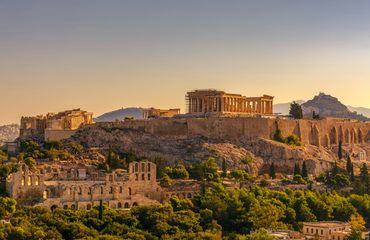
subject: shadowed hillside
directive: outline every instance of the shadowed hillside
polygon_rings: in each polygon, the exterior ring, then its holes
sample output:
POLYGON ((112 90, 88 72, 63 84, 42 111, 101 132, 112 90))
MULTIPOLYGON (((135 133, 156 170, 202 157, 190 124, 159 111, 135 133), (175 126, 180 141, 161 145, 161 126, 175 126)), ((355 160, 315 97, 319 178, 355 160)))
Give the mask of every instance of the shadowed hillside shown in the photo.
POLYGON ((142 119, 143 117, 143 109, 141 108, 124 108, 103 114, 94 119, 95 122, 108 122, 112 121, 121 120, 125 119, 127 117, 137 119, 142 119))

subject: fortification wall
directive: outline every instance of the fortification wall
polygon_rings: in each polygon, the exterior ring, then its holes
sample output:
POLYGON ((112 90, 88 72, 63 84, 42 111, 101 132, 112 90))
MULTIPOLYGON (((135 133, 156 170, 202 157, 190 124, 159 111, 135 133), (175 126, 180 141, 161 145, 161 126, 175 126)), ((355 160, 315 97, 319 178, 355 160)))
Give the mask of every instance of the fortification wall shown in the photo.
POLYGON ((200 118, 176 119, 131 120, 131 121, 108 123, 96 123, 97 126, 112 128, 123 128, 141 130, 159 136, 184 138, 196 136, 202 136, 213 139, 233 140, 245 137, 249 138, 258 137, 268 139, 272 139, 277 127, 281 130, 284 137, 293 134, 297 135, 303 143, 319 146, 327 146, 337 144, 341 139, 344 144, 349 143, 364 143, 370 140, 370 122, 365 123, 346 120, 328 118, 319 120, 312 120, 304 119, 300 120, 272 118, 244 117, 236 117, 234 118, 200 118))

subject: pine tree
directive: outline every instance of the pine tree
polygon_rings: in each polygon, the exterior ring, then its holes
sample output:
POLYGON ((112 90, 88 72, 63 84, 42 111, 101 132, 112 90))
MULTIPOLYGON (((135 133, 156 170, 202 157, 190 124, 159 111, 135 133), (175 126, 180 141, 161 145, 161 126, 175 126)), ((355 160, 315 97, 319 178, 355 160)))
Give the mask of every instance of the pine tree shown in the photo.
POLYGON ((367 182, 369 180, 369 176, 368 169, 366 163, 363 163, 363 164, 360 169, 360 178, 363 183, 367 182))
POLYGON ((222 177, 226 177, 227 175, 227 166, 226 161, 227 160, 223 159, 222 164, 222 170, 223 174, 222 172, 222 177))
POLYGON ((351 163, 350 178, 350 179, 353 183, 355 179, 354 176, 354 168, 353 163, 351 163))
POLYGON ((297 175, 301 175, 301 171, 300 168, 299 163, 296 162, 294 168, 294 176, 297 175))
POLYGON ((290 116, 294 118, 295 119, 302 119, 303 117, 303 113, 301 105, 295 102, 293 102, 293 104, 292 102, 290 106, 290 110, 289 112, 290 116))
POLYGON ((335 162, 331 172, 332 177, 333 177, 338 174, 339 171, 336 160, 335 162))
POLYGON ((339 160, 342 159, 343 155, 342 146, 342 140, 339 140, 338 151, 338 158, 339 160))
POLYGON ((308 172, 307 167, 305 162, 304 160, 302 167, 302 177, 304 178, 308 178, 308 172))
POLYGON ((270 166, 270 170, 269 174, 272 179, 275 179, 276 177, 276 175, 274 163, 273 161, 270 166))

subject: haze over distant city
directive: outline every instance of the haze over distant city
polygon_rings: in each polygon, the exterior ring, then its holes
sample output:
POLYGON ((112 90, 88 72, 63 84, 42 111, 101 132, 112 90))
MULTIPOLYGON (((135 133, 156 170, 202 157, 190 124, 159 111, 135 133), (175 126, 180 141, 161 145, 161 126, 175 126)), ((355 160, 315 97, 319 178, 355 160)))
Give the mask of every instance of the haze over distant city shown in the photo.
POLYGON ((133 106, 167 108, 180 107, 184 112, 185 102, 185 93, 189 90, 201 88, 214 88, 249 96, 274 95, 276 103, 300 99, 307 100, 322 91, 339 98, 343 103, 354 106, 370 107, 370 1, 329 1, 307 0, 303 1, 273 0, 244 1, 198 0, 176 1, 170 0, 114 1, 82 0, 72 1, 24 1, 4 1, 0 3, 0 124, 17 123, 22 115, 34 115, 49 112, 55 112, 79 107, 92 112, 96 115, 119 108, 133 106))

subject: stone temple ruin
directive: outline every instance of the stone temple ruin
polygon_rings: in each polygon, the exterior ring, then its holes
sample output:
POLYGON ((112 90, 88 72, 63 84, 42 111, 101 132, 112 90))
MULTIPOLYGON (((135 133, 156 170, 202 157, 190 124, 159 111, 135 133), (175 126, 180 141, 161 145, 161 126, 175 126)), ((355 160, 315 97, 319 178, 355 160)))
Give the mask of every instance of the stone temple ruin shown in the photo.
POLYGON ((246 97, 239 94, 235 94, 227 93, 223 91, 211 90, 195 90, 187 93, 186 97, 187 113, 193 115, 273 115, 273 96, 264 95, 261 97, 246 97))
POLYGON ((8 195, 17 200, 18 204, 23 205, 32 205, 49 208, 80 209, 90 210, 94 206, 99 205, 101 201, 108 206, 112 208, 128 208, 139 205, 149 205, 158 204, 169 200, 171 196, 175 195, 187 198, 191 198, 200 191, 200 187, 198 183, 191 181, 191 188, 176 187, 176 186, 189 185, 189 180, 183 180, 183 184, 179 182, 168 189, 161 187, 157 181, 156 176, 156 164, 148 161, 142 161, 140 162, 131 162, 127 170, 121 169, 117 169, 109 173, 103 171, 98 169, 94 166, 78 163, 64 162, 59 162, 39 164, 34 168, 30 168, 24 164, 20 165, 17 172, 10 174, 6 181, 6 187, 8 195))

